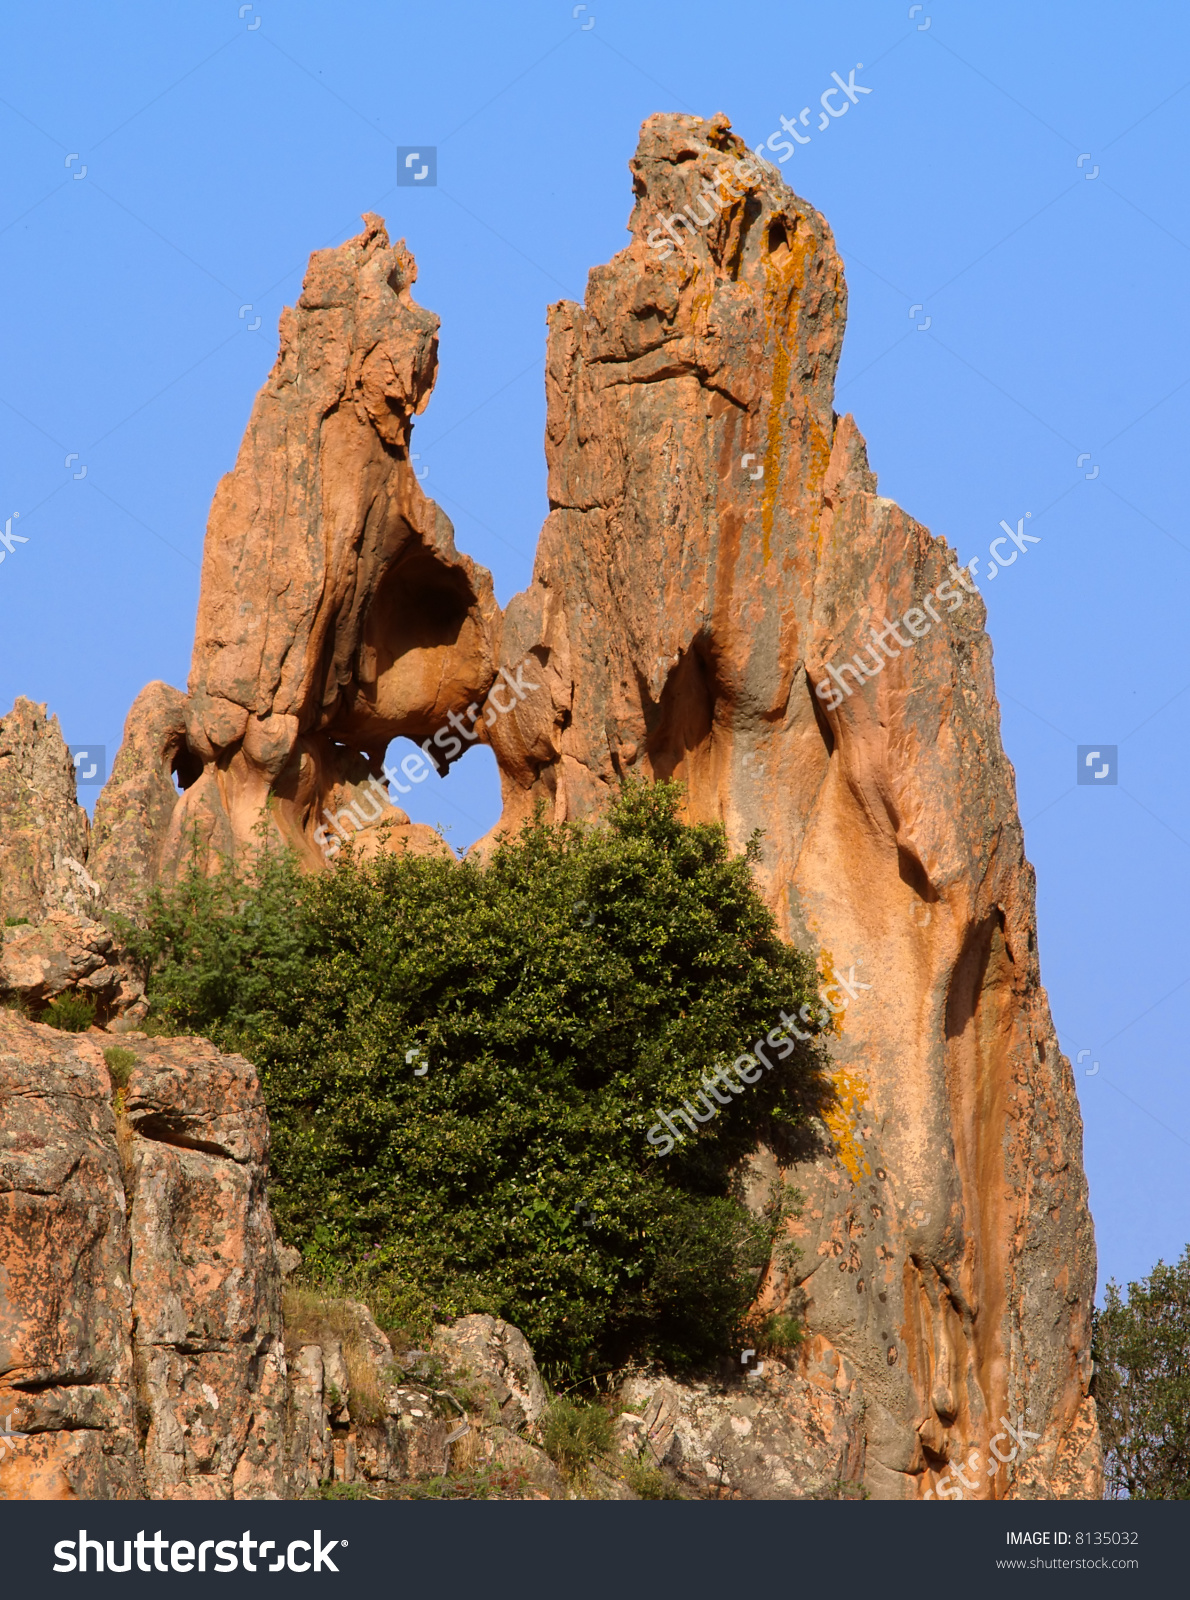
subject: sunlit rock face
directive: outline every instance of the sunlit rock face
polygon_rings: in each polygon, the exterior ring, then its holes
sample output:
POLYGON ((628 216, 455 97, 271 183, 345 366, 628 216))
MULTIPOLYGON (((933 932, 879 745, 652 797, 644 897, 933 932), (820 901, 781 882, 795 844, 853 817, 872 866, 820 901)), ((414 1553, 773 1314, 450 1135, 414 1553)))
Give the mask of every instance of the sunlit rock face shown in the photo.
MULTIPOLYGON (((495 673, 490 640, 497 613, 489 575, 455 550, 450 522, 421 491, 409 447, 412 418, 427 404, 436 373, 438 319, 411 298, 417 268, 403 243, 391 248, 381 219, 368 216, 363 234, 340 247, 314 253, 297 306, 282 313, 278 362, 255 404, 235 466, 216 491, 208 525, 189 691, 182 708, 186 740, 172 760, 185 792, 169 812, 153 870, 171 876, 198 838, 202 850, 236 857, 252 847, 263 818, 314 868, 331 859, 343 840, 367 829, 366 847, 442 851, 440 838, 387 803, 381 771, 386 746, 400 734, 421 743, 450 728, 447 714, 482 704, 495 673)), ((449 763, 450 745, 440 740, 429 755, 441 769, 449 763)), ((111 807, 123 815, 116 786, 109 785, 111 807)))
POLYGON ((847 309, 842 267, 827 223, 731 133, 725 120, 662 115, 646 121, 632 166, 636 199, 628 248, 590 274, 585 302, 552 307, 547 361, 549 510, 530 588, 511 602, 503 618, 503 659, 541 658, 547 687, 494 725, 492 739, 504 779, 506 828, 544 796, 559 819, 599 814, 623 772, 682 779, 692 818, 722 820, 736 849, 763 829, 762 883, 787 937, 822 951, 835 1005, 836 1102, 824 1151, 785 1170, 805 1193, 796 1270, 772 1272, 763 1293, 772 1307, 797 1311, 853 1365, 866 1397, 866 1484, 877 1497, 922 1497, 959 1465, 965 1498, 1096 1494, 1100 1467, 1090 1380, 1090 1318, 1096 1265, 1073 1076, 1058 1047, 1038 969, 1033 872, 1025 859, 1012 770, 1002 748, 983 604, 947 546, 878 492, 856 424, 831 404, 847 309))

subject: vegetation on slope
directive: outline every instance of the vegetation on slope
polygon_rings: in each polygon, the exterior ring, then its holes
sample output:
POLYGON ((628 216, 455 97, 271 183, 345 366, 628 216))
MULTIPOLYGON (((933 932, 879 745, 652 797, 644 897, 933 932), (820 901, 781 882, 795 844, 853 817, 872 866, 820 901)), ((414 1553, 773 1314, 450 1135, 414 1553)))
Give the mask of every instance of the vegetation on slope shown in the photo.
POLYGON ((401 855, 361 864, 348 850, 331 871, 303 879, 289 857, 264 849, 248 878, 192 870, 173 891, 155 895, 147 930, 135 936, 159 1027, 203 1033, 259 1065, 272 1123, 272 1203, 283 1237, 301 1248, 309 1277, 375 1288, 446 1315, 486 1309, 519 1325, 544 1359, 576 1374, 636 1355, 683 1367, 716 1361, 731 1349, 792 1198, 776 1191, 763 1219, 741 1203, 740 1164, 762 1137, 778 1145, 797 1137, 825 1096, 821 1045, 807 1040, 662 1159, 646 1137, 661 1113, 696 1098, 704 1073, 729 1064, 805 1004, 817 1008, 814 962, 783 943, 751 877, 759 845, 732 859, 721 827, 682 823, 677 785, 627 784, 604 827, 549 826, 539 817, 480 864, 401 855))

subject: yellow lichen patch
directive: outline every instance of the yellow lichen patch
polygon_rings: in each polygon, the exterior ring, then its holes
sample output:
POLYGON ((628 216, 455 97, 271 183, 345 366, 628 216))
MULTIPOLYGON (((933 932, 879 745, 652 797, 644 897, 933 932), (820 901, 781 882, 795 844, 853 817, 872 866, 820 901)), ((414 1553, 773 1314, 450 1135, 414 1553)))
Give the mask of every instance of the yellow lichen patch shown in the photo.
MULTIPOLYGON (((820 950, 821 988, 824 993, 833 987, 837 989, 839 980, 833 962, 833 958, 827 950, 820 950)), ((822 1029, 824 1034, 841 1037, 843 1029, 843 1010, 833 1011, 825 1007, 829 1020, 822 1029)))
POLYGON ((688 304, 688 321, 692 334, 706 333, 713 301, 715 285, 713 276, 709 276, 709 280, 704 288, 698 281, 704 276, 697 264, 693 267, 691 278, 686 291, 689 297, 688 304))
POLYGON ((818 506, 811 519, 811 532, 816 540, 816 555, 820 559, 823 552, 823 539, 821 531, 822 491, 831 457, 831 442, 817 422, 807 399, 803 398, 810 431, 810 474, 807 486, 807 499, 818 506))
POLYGON ((868 1098, 867 1085, 859 1075, 840 1066, 827 1075, 835 1092, 835 1102, 824 1115, 823 1119, 834 1141, 839 1162, 854 1184, 859 1184, 872 1170, 857 1132, 865 1120, 868 1098))

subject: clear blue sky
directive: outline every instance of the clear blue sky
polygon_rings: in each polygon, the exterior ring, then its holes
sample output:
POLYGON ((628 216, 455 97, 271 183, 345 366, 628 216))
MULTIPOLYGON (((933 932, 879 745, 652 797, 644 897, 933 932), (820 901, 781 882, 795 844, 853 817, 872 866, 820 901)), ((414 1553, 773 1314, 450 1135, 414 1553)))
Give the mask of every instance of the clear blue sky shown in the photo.
MULTIPOLYGON (((700 0, 593 0, 574 17, 572 4, 399 4, 221 3, 62 5, 8 7, 0 24, 0 295, 0 516, 27 538, 0 567, 0 708, 20 693, 50 702, 70 742, 118 745, 126 709, 148 679, 186 684, 206 512, 275 355, 278 312, 296 297, 308 253, 358 232, 360 212, 377 209, 419 260, 418 299, 443 317, 439 387, 415 434, 429 491, 454 519, 459 544, 492 570, 502 602, 527 583, 544 504, 542 369, 546 304, 583 295, 586 271, 623 246, 631 199, 627 165, 642 118, 657 110, 724 111, 753 145, 797 113, 856 65, 872 92, 783 166, 791 185, 829 218, 847 267, 851 311, 836 407, 856 414, 884 492, 971 557, 1029 510, 1041 543, 985 589, 1005 735, 1039 887, 1042 968, 1063 1046, 1077 1066, 1102 1276, 1136 1277, 1189 1239, 1190 1085, 1187 1081, 1190 665, 1181 592, 1190 571, 1183 460, 1188 417, 1187 19, 1181 6, 1082 3, 908 3, 707 4, 700 0), (1076 787, 1076 747, 1119 745, 1118 787, 1076 787), (438 187, 396 188, 397 145, 437 146, 438 187)), ((419 801, 458 846, 485 832, 500 808, 489 752, 479 751, 419 801)))

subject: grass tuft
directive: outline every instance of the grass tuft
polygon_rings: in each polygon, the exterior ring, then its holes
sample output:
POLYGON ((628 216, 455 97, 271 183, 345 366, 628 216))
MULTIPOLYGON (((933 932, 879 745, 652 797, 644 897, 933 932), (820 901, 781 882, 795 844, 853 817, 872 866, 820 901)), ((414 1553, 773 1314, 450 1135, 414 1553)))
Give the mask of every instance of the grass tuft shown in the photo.
POLYGON ((103 1051, 105 1062, 115 1089, 125 1089, 128 1084, 131 1072, 138 1062, 138 1057, 133 1051, 119 1047, 110 1047, 103 1051))
POLYGON ((569 1479, 580 1479, 595 1459, 609 1457, 614 1443, 614 1423, 608 1412, 598 1404, 576 1402, 562 1398, 554 1401, 543 1416, 539 1425, 542 1443, 548 1455, 569 1479))
POLYGON ((348 1407, 352 1421, 358 1424, 374 1424, 383 1421, 385 1414, 385 1398, 380 1377, 362 1335, 359 1315, 346 1300, 325 1294, 306 1284, 287 1284, 284 1293, 283 1311, 285 1347, 288 1358, 292 1358, 303 1344, 324 1344, 332 1337, 340 1342, 349 1382, 348 1407))

